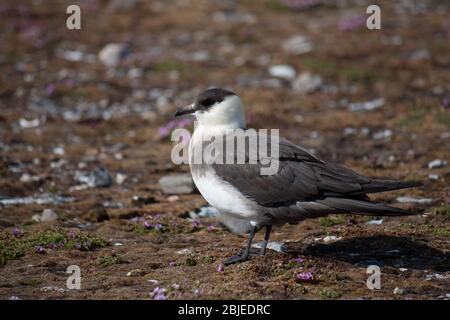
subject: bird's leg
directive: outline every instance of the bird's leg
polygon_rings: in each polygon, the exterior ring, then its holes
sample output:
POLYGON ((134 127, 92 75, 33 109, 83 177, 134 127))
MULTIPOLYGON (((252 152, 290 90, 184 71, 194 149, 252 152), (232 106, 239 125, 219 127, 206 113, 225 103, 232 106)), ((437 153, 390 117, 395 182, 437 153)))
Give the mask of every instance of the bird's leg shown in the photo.
POLYGON ((249 236, 244 252, 242 254, 238 254, 230 258, 224 262, 224 265, 228 265, 241 262, 246 261, 250 259, 250 252, 253 239, 255 234, 258 229, 256 226, 251 229, 249 236))
POLYGON ((265 255, 267 246, 269 239, 272 227, 272 225, 266 225, 266 228, 263 242, 262 243, 261 252, 260 250, 260 255, 263 256, 265 255))

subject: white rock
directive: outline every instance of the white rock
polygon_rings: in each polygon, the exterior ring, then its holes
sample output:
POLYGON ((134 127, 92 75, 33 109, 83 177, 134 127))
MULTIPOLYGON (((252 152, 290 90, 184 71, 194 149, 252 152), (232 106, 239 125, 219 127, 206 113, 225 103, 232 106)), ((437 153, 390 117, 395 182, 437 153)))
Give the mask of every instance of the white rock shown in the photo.
POLYGON ((322 87, 323 83, 321 77, 317 75, 314 75, 308 72, 306 72, 299 74, 299 76, 293 81, 292 86, 293 90, 302 93, 310 93, 314 92, 318 90, 322 87))
POLYGON ((378 219, 380 220, 371 220, 366 222, 366 224, 371 225, 381 225, 383 223, 383 219, 378 219))
POLYGON ((352 127, 346 127, 344 130, 344 134, 345 136, 354 135, 357 133, 357 129, 356 129, 352 127))
POLYGON ((377 109, 381 107, 385 104, 385 100, 382 98, 372 100, 363 102, 351 103, 348 105, 348 109, 353 112, 362 111, 372 111, 377 109))
POLYGON ((433 202, 433 199, 429 198, 417 198, 409 196, 404 196, 396 198, 396 201, 400 203, 410 203, 425 204, 429 204, 433 202))
POLYGON ((33 176, 27 173, 23 173, 20 178, 20 181, 24 183, 28 183, 38 181, 39 181, 42 179, 38 176, 33 176))
POLYGON ((55 292, 59 292, 61 293, 65 291, 65 289, 59 287, 53 286, 45 286, 40 289, 41 292, 51 292, 51 291, 55 292))
POLYGON ((290 38, 282 43, 282 46, 283 50, 289 53, 296 54, 302 54, 307 53, 313 50, 313 46, 309 39, 305 36, 301 35, 295 35, 290 38))
POLYGON ((447 165, 447 161, 445 160, 437 159, 428 163, 428 168, 430 169, 441 168, 446 166, 447 165))
POLYGON ((274 65, 276 66, 271 66, 268 71, 271 76, 279 78, 288 80, 292 80, 294 79, 296 75, 296 71, 295 70, 292 66, 288 65, 274 65))
POLYGON ((31 120, 27 120, 23 118, 22 117, 19 121, 19 125, 23 128, 34 128, 39 126, 40 124, 40 120, 38 118, 31 120))
POLYGON ((60 52, 59 56, 60 55, 63 59, 70 61, 75 61, 73 62, 81 61, 83 60, 84 54, 83 52, 75 50, 68 50, 66 51, 60 52))
POLYGON ((180 199, 179 196, 175 195, 173 195, 168 197, 167 196, 167 201, 171 202, 175 202, 179 200, 180 199))
MULTIPOLYGON (((267 249, 282 253, 285 253, 287 249, 286 250, 286 246, 282 243, 275 241, 269 241, 267 245, 267 249)), ((259 242, 254 244, 251 246, 258 249, 262 248, 262 242, 259 242)))
POLYGON ((65 151, 63 147, 56 147, 53 149, 53 153, 57 155, 64 155, 65 153, 65 151))
POLYGON ((127 178, 127 174, 117 173, 115 179, 116 183, 119 185, 123 184, 127 178))
POLYGON ((386 139, 390 138, 393 134, 393 133, 390 129, 386 129, 374 133, 373 136, 373 137, 375 140, 386 139))
POLYGON ((179 250, 175 253, 182 255, 185 255, 193 253, 192 252, 192 250, 187 248, 179 250))
POLYGON ((58 217, 56 213, 51 209, 46 209, 39 215, 40 214, 36 214, 32 216, 32 220, 38 222, 46 222, 53 221, 57 220, 58 217))
POLYGON ((393 292, 394 294, 398 295, 402 295, 406 293, 406 289, 396 287, 393 292))
POLYGON ((42 222, 51 221, 57 220, 58 217, 56 213, 51 209, 46 209, 42 212, 41 216, 41 220, 42 222))
POLYGON ((429 179, 435 181, 439 180, 439 175, 437 174, 429 174, 428 177, 429 179))
POLYGON ((99 52, 98 56, 100 61, 107 66, 112 67, 113 67, 119 64, 121 60, 122 59, 126 49, 126 45, 121 43, 112 43, 107 45, 99 52))
POLYGON ((342 239, 342 237, 332 236, 325 236, 323 239, 324 242, 326 243, 331 242, 338 241, 342 239))

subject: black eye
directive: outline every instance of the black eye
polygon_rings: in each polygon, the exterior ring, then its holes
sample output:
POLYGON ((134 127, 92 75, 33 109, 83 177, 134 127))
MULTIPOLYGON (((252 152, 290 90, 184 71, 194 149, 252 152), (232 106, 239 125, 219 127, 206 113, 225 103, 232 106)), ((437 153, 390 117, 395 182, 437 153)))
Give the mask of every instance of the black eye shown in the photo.
POLYGON ((201 104, 205 107, 210 107, 216 103, 221 101, 220 99, 208 98, 203 100, 202 99, 201 104))

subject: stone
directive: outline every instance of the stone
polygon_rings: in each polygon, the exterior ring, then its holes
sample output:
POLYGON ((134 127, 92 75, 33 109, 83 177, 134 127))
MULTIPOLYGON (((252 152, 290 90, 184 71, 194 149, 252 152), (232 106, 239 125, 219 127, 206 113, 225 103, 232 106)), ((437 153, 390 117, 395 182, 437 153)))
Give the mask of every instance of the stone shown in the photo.
POLYGON ((282 49, 287 52, 293 54, 302 54, 307 53, 313 50, 313 46, 309 39, 306 36, 302 35, 295 35, 290 38, 286 40, 282 43, 282 49))
POLYGON ((353 112, 364 111, 372 111, 380 108, 385 104, 385 100, 382 98, 379 98, 371 100, 362 102, 351 103, 348 105, 348 109, 353 112))
POLYGON ((48 222, 57 220, 58 216, 52 209, 45 209, 40 215, 38 214, 33 215, 32 220, 39 223, 42 222, 48 222))
POLYGON ((296 71, 295 70, 292 66, 288 65, 275 65, 270 67, 268 71, 271 76, 287 80, 292 80, 294 79, 296 75, 296 71))
POLYGON ((322 87, 323 83, 321 77, 307 72, 303 72, 305 73, 300 73, 298 77, 293 81, 292 86, 293 90, 300 93, 310 93, 314 92, 318 90, 322 87))
POLYGON ((397 197, 396 200, 397 202, 402 203, 410 203, 425 204, 429 204, 433 202, 433 199, 429 198, 417 198, 409 196, 403 196, 401 197, 397 197))
POLYGON ((431 169, 441 168, 446 166, 448 164, 446 160, 436 159, 434 160, 429 162, 428 164, 428 168, 431 169))
POLYGON ((177 175, 164 176, 159 179, 159 183, 164 193, 169 195, 174 194, 188 194, 192 193, 195 189, 194 183, 190 174, 175 174, 177 175))
POLYGON ((109 67, 114 67, 118 65, 126 56, 128 52, 128 49, 126 45, 122 43, 111 43, 107 45, 99 52, 98 57, 101 62, 105 65, 109 67))

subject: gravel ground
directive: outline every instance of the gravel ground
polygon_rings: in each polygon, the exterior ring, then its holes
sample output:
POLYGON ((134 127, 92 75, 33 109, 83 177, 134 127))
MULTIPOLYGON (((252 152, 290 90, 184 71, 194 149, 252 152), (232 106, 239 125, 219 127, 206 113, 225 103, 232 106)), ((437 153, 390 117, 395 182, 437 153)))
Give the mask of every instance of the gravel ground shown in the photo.
POLYGON ((450 25, 448 1, 296 1, 274 0, 248 1, 137 1, 22 1, 3 0, 0 9, 0 299, 424 299, 450 299, 450 168, 450 108, 450 25), (397 218, 339 215, 275 228, 271 239, 285 247, 285 253, 269 250, 268 255, 222 269, 221 262, 237 252, 247 238, 232 235, 213 218, 194 214, 207 204, 188 183, 184 194, 166 194, 158 180, 162 177, 187 173, 189 167, 172 164, 170 133, 174 127, 192 128, 192 122, 171 120, 175 108, 189 103, 197 93, 210 86, 228 87, 239 93, 247 107, 249 126, 256 128, 279 128, 281 135, 312 150, 324 160, 342 163, 367 176, 424 181, 423 187, 374 195, 373 199, 417 211, 419 215, 397 218), (365 8, 375 2, 382 8, 382 30, 365 29, 365 8), (80 4, 82 29, 69 31, 65 26, 67 5, 80 4), (69 290, 66 286, 68 265, 80 266, 81 290, 69 290), (381 289, 369 290, 366 285, 368 265, 381 267, 381 289))

